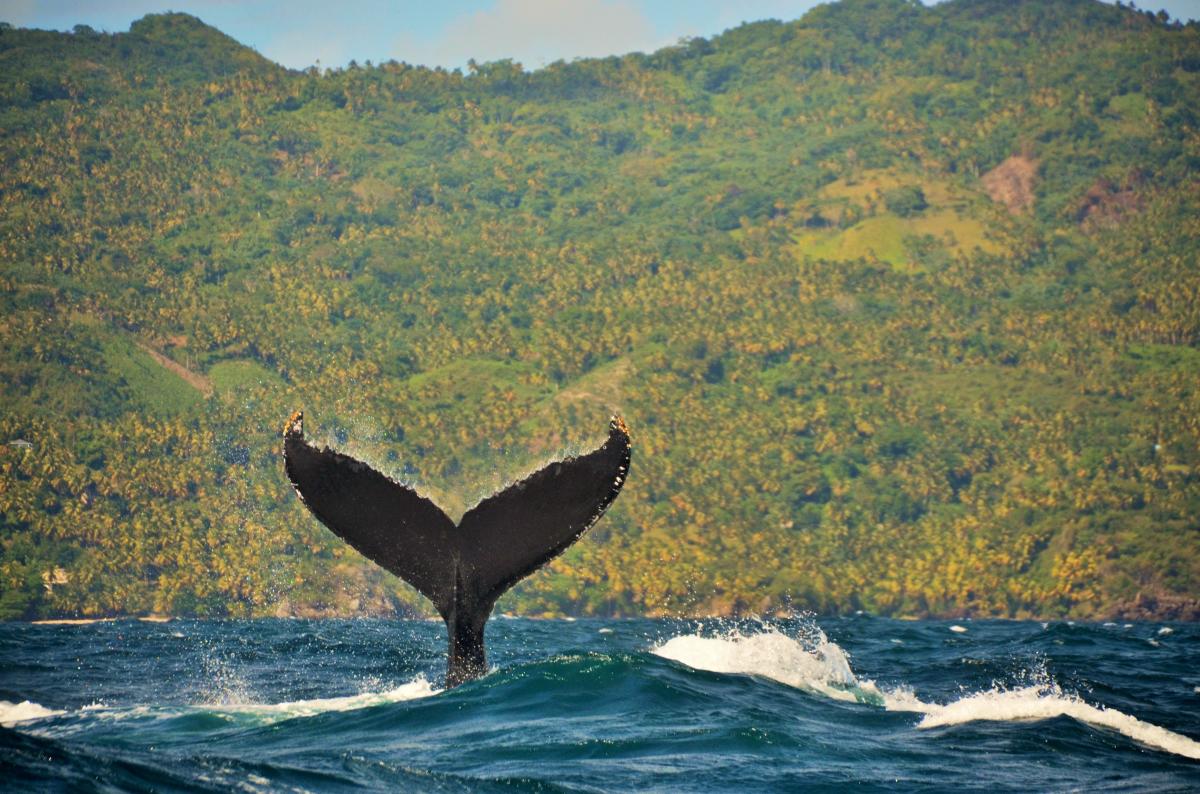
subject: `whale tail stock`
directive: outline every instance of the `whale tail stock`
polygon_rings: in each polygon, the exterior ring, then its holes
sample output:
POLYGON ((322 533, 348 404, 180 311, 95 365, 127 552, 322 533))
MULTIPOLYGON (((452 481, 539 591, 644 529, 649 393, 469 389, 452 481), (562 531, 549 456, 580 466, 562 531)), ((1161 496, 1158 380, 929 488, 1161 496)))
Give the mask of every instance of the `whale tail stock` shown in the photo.
POLYGON ((619 493, 629 471, 631 448, 627 427, 619 417, 612 418, 606 443, 588 454, 556 461, 479 502, 463 515, 457 526, 436 504, 357 460, 325 447, 318 449, 304 440, 302 412, 295 412, 284 428, 285 470, 300 499, 323 524, 365 556, 412 585, 435 605, 449 633, 448 688, 485 674, 484 628, 496 600, 509 588, 563 552, 600 518, 619 493))

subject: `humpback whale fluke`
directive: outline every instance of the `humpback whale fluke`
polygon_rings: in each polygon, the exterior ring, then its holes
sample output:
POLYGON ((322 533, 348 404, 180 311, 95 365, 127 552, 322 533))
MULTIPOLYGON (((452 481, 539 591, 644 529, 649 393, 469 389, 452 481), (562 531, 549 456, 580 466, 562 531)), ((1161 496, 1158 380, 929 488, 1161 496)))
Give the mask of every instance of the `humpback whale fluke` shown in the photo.
POLYGON ((563 552, 600 518, 618 495, 630 469, 631 446, 627 427, 619 416, 611 419, 607 442, 590 453, 557 461, 479 502, 462 516, 457 525, 433 502, 357 460, 325 447, 319 449, 305 442, 302 412, 295 412, 284 427, 285 471, 301 500, 323 524, 365 556, 411 584, 434 604, 447 626, 449 637, 448 688, 485 674, 484 628, 496 600, 509 588, 563 552))

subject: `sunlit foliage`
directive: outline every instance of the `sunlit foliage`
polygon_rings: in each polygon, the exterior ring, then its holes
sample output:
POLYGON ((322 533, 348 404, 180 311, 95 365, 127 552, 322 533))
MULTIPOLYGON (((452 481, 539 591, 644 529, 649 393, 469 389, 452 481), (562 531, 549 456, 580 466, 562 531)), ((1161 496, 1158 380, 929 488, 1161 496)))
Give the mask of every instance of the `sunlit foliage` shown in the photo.
POLYGON ((1200 29, 1102 3, 845 0, 788 23, 762 22, 644 55, 553 64, 532 74, 509 62, 475 65, 469 75, 391 63, 289 73, 186 15, 148 16, 125 34, 0 30, 0 443, 0 617, 160 612, 197 615, 340 614, 425 609, 413 593, 348 550, 305 513, 282 476, 279 428, 292 409, 305 408, 312 434, 421 487, 453 512, 551 457, 600 441, 610 412, 623 412, 634 433, 633 477, 609 516, 576 548, 505 598, 500 608, 528 613, 709 613, 863 609, 892 614, 1109 615, 1141 594, 1195 597, 1200 574, 1200 131, 1200 29), (999 193, 985 177, 1015 155, 1033 172, 1029 196, 999 193))

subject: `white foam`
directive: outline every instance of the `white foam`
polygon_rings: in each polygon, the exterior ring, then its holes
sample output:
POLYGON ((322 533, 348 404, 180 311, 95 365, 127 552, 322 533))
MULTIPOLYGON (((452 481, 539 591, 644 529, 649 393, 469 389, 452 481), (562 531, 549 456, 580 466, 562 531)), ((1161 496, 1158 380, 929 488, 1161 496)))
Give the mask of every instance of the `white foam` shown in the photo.
POLYGON ((870 682, 861 683, 853 676, 846 653, 835 643, 829 642, 823 633, 817 631, 807 645, 770 628, 760 633, 750 634, 732 632, 724 636, 708 637, 697 635, 676 636, 653 650, 654 654, 686 665, 692 668, 714 672, 756 675, 846 701, 881 700, 881 695, 870 682))
POLYGON ((998 688, 966 695, 945 705, 922 701, 911 689, 903 687, 883 692, 872 681, 856 678, 844 651, 817 629, 804 642, 770 628, 755 634, 732 633, 714 637, 695 635, 677 636, 653 649, 654 654, 694 668, 713 672, 756 675, 843 701, 854 701, 883 706, 887 711, 910 712, 923 715, 917 727, 923 729, 958 725, 974 721, 1035 721, 1064 715, 1093 726, 1110 729, 1145 745, 1200 761, 1200 742, 1113 709, 1094 706, 1046 681, 1022 688, 998 688))
POLYGON ((1115 709, 1094 706, 1048 682, 1043 682, 1031 686, 1009 689, 998 687, 967 695, 944 705, 924 702, 907 689, 884 693, 884 705, 887 710, 914 712, 924 715, 917 727, 923 729, 958 725, 976 721, 1037 721, 1062 716, 1067 716, 1089 725, 1110 729, 1143 744, 1192 759, 1200 759, 1200 742, 1138 719, 1115 709))
POLYGON ((960 625, 955 624, 950 626, 949 629, 951 632, 960 633, 964 633, 968 631, 968 629, 960 625))
MULTIPOLYGON (((132 718, 146 718, 169 719, 183 714, 199 712, 226 716, 230 718, 243 717, 260 724, 270 724, 291 718, 315 716, 322 713, 347 711, 385 704, 413 700, 437 694, 443 690, 434 687, 422 676, 400 686, 380 692, 367 692, 349 696, 292 701, 278 703, 226 702, 188 706, 153 706, 111 707, 97 703, 82 707, 78 713, 91 713, 94 717, 114 721, 122 721, 132 718)), ((28 700, 18 704, 0 700, 0 726, 11 727, 17 724, 66 714, 66 711, 49 709, 28 700)))
POLYGON ((1094 706, 1073 695, 1064 694, 1057 687, 1042 685, 1007 690, 997 689, 969 695, 945 705, 927 704, 914 699, 910 701, 885 699, 885 705, 891 710, 917 711, 925 715, 917 727, 924 729, 962 724, 974 721, 1032 721, 1067 716, 1091 725, 1110 729, 1143 744, 1192 759, 1200 760, 1200 742, 1138 719, 1115 709, 1094 706))
POLYGON ((19 703, 14 703, 7 701, 0 701, 0 726, 10 728, 19 723, 43 719, 64 714, 64 711, 50 709, 30 701, 26 700, 19 703))
POLYGON ((410 682, 382 692, 368 692, 349 696, 293 701, 271 704, 247 703, 222 703, 203 706, 204 710, 220 713, 247 715, 259 718, 269 723, 291 718, 312 716, 323 713, 355 710, 383 704, 412 700, 427 697, 443 691, 432 686, 422 675, 410 682))
POLYGON ((1161 627, 1157 633, 1161 636, 1166 636, 1172 634, 1174 630, 1170 627, 1161 627))
POLYGON ((603 634, 613 634, 613 629, 606 627, 598 629, 598 633, 603 634))

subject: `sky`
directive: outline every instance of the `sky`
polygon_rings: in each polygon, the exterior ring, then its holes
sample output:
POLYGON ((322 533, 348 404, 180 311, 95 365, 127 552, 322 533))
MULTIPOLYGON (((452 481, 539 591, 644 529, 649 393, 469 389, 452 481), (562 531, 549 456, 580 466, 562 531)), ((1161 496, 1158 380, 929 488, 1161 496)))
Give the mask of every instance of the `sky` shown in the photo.
MULTIPOLYGON (((691 36, 711 36, 744 22, 771 18, 791 21, 818 4, 818 0, 99 0, 97 0, 0 0, 0 20, 21 27, 67 30, 80 23, 106 32, 120 32, 149 12, 176 11, 190 13, 274 61, 291 68, 345 66, 350 60, 379 62, 393 59, 413 64, 462 68, 471 57, 480 63, 509 57, 532 70, 560 59, 614 55, 634 51, 649 52, 691 36)), ((1178 19, 1200 19, 1200 0, 1143 0, 1138 7, 1165 10, 1178 19)))

